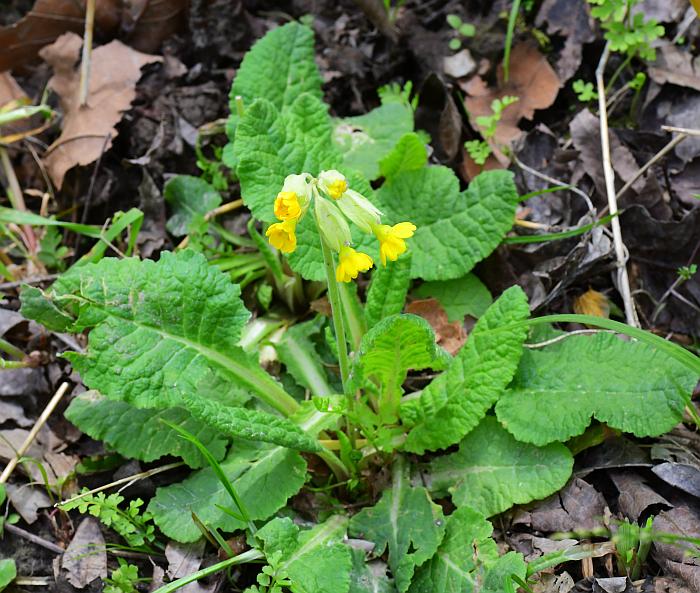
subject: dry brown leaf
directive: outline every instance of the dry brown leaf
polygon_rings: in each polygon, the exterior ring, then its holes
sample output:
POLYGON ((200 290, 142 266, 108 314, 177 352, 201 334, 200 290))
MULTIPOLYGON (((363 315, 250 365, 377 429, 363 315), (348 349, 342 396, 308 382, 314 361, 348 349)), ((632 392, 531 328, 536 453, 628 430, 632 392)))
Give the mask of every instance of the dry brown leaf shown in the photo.
POLYGON ((7 495, 14 508, 20 515, 27 524, 33 524, 38 518, 38 509, 47 508, 54 506, 44 488, 34 487, 26 484, 20 485, 11 483, 6 485, 7 495))
POLYGON ((456 354, 464 344, 467 338, 467 333, 462 323, 458 322, 449 323, 447 314, 437 299, 426 299, 416 300, 408 304, 405 312, 417 315, 423 318, 430 324, 434 331, 436 336, 436 342, 452 355, 456 354))
POLYGON ((664 84, 668 83, 694 89, 700 91, 700 58, 696 57, 694 58, 691 53, 680 48, 674 44, 669 43, 662 46, 659 51, 655 63, 648 68, 649 75, 653 80, 659 84, 664 84))
POLYGON ((0 72, 0 108, 13 101, 22 101, 27 99, 27 96, 22 89, 9 72, 0 72))
POLYGON ((496 99, 506 96, 517 96, 519 100, 505 108, 493 139, 494 146, 508 146, 521 135, 522 131, 518 127, 518 122, 523 118, 531 120, 536 110, 545 109, 554 103, 561 85, 559 79, 544 55, 540 53, 537 47, 529 43, 521 43, 513 49, 510 61, 510 77, 508 82, 504 84, 502 64, 498 71, 498 86, 490 89, 481 77, 475 77, 466 85, 462 87, 468 95, 464 102, 473 129, 482 129, 476 122, 478 117, 492 115, 491 103, 496 99))
POLYGON ((91 163, 110 147, 118 133, 115 127, 136 96, 135 86, 141 75, 141 68, 147 64, 162 61, 161 57, 137 52, 117 40, 93 50, 88 105, 80 107, 78 96, 81 72, 75 67, 83 40, 75 33, 65 33, 56 42, 42 50, 39 54, 54 68, 54 75, 48 83, 61 98, 61 107, 64 115, 61 135, 49 148, 43 159, 54 184, 60 189, 66 172, 72 167, 91 163))
POLYGON ((67 580, 77 588, 83 588, 96 579, 104 579, 107 575, 107 563, 105 541, 100 529, 99 523, 94 518, 86 518, 79 525, 72 540, 63 556, 61 563, 62 568, 67 571, 67 580))
MULTIPOLYGON (((185 22, 187 0, 96 0, 95 28, 101 36, 110 39, 120 32, 126 32, 129 44, 140 51, 149 52, 156 51, 164 39, 178 31, 185 22)), ((36 0, 32 10, 15 24, 0 29, 0 71, 12 69, 34 59, 41 48, 53 42, 65 32, 83 33, 86 0, 36 0)))

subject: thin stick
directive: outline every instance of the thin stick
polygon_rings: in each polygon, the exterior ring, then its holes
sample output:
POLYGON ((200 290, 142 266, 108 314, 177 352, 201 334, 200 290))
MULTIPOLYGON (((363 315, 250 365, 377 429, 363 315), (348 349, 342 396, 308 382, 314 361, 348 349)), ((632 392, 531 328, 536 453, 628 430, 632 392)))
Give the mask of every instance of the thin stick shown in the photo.
POLYGON ((670 141, 644 165, 640 168, 630 180, 617 192, 616 199, 619 199, 645 172, 662 158, 689 135, 684 132, 682 132, 670 141))
POLYGON ((670 132, 682 133, 691 136, 700 136, 700 129, 687 128, 671 126, 663 125, 661 127, 662 130, 670 132))
POLYGON ((11 459, 0 477, 0 484, 6 483, 21 458, 28 449, 36 437, 39 431, 43 426, 68 389, 69 384, 64 381, 58 389, 34 425, 24 441, 17 451, 14 457, 11 459))
POLYGON ((58 507, 75 501, 85 497, 113 487, 126 483, 131 483, 141 479, 144 479, 152 476, 184 465, 184 462, 175 462, 119 479, 119 480, 106 484, 86 492, 77 495, 67 500, 56 503, 53 507, 58 507))
POLYGON ((615 176, 611 160, 604 77, 604 73, 610 52, 610 46, 607 42, 596 71, 596 79, 598 90, 600 130, 604 174, 610 214, 614 216, 610 222, 612 231, 618 270, 618 289, 623 300, 627 325, 639 328, 639 324, 631 295, 630 285, 626 265, 626 251, 622 239, 621 228, 619 220, 615 186, 615 176))
MULTIPOLYGON (((4 146, 0 146, 0 160, 9 188, 8 197, 13 208, 19 211, 26 212, 27 210, 20 185, 6 149, 4 146)), ((36 237, 30 225, 22 225, 27 241, 27 247, 32 255, 36 252, 36 237)))
POLYGON ((576 330, 563 334, 542 342, 529 344, 527 343, 523 344, 525 348, 534 349, 542 348, 551 345, 575 335, 579 335, 603 333, 616 333, 611 330, 591 329, 583 329, 581 330, 576 330))
POLYGON ((79 93, 79 102, 81 106, 87 105, 91 70, 91 59, 93 40, 93 35, 95 11, 95 0, 87 0, 86 5, 85 28, 82 52, 81 69, 81 75, 79 93))
POLYGON ((62 554, 65 550, 52 542, 31 533, 14 525, 5 522, 4 529, 8 532, 18 536, 57 554, 62 554))

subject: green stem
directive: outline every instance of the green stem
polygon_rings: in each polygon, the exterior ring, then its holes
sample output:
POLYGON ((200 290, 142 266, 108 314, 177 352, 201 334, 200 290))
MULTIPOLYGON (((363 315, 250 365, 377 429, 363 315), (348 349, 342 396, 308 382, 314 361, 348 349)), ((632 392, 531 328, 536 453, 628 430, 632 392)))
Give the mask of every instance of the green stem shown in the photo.
POLYGON ((28 362, 20 361, 10 361, 0 358, 0 370, 7 370, 12 369, 25 368, 29 366, 28 362))
POLYGON ((333 257, 330 248, 321 240, 322 249, 328 288, 328 298, 331 306, 334 329, 337 343, 339 364, 344 395, 348 398, 349 410, 353 409, 353 401, 348 389, 349 373, 349 361, 345 328, 342 305, 337 281, 335 275, 335 271, 333 257))
POLYGON ((617 80, 626 66, 628 66, 632 59, 632 56, 627 56, 616 70, 610 79, 606 87, 606 95, 612 89, 614 84, 617 80))
POLYGON ((0 350, 10 355, 21 360, 24 359, 25 355, 23 351, 4 339, 0 337, 0 350))
POLYGON ((260 550, 252 549, 236 556, 200 570, 157 589, 154 593, 171 593, 183 587, 188 584, 224 569, 234 565, 247 563, 263 559, 264 555, 260 550))
POLYGON ((503 68, 504 82, 508 83, 509 77, 510 56, 515 26, 521 0, 514 0, 509 17, 505 45, 503 64, 503 68))

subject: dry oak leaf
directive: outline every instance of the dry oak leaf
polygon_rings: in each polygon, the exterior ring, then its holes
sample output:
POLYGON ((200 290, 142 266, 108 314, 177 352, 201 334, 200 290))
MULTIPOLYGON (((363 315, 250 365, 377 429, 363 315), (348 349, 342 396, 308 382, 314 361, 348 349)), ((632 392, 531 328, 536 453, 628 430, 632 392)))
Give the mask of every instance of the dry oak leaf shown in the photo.
POLYGON ((473 129, 482 129, 476 122, 478 117, 492 115, 491 103, 496 99, 511 96, 518 97, 518 101, 505 108, 493 139, 495 146, 508 146, 523 133, 517 126, 521 118, 532 119, 535 111, 547 108, 554 103, 561 85, 559 79, 543 54, 532 43, 521 43, 512 50, 510 61, 510 75, 508 83, 504 82, 502 64, 497 72, 498 84, 497 88, 489 88, 480 76, 475 77, 462 87, 468 95, 464 102, 473 129))
POLYGON ((659 51, 655 63, 650 65, 648 69, 649 75, 655 83, 662 84, 668 83, 694 89, 700 91, 700 58, 696 57, 694 58, 690 52, 685 51, 673 44, 669 43, 662 46, 659 51))
POLYGON ((48 83, 59 96, 63 115, 62 134, 49 148, 43 159, 53 183, 60 189, 67 171, 77 165, 85 165, 94 161, 111 146, 113 140, 118 134, 115 127, 129 108, 136 95, 135 86, 141 75, 141 68, 150 63, 162 61, 161 57, 136 51, 116 40, 95 49, 92 54, 91 73, 87 106, 80 106, 78 97, 80 80, 80 73, 76 65, 82 44, 82 38, 73 33, 65 33, 51 45, 44 48, 40 53, 41 57, 54 68, 54 75, 48 83))
POLYGON ((414 300, 406 306, 406 312, 423 317, 431 326, 435 333, 437 345, 439 345, 452 355, 456 354, 464 344, 467 338, 467 334, 463 324, 460 322, 454 322, 450 323, 446 312, 437 299, 432 298, 426 299, 414 300))

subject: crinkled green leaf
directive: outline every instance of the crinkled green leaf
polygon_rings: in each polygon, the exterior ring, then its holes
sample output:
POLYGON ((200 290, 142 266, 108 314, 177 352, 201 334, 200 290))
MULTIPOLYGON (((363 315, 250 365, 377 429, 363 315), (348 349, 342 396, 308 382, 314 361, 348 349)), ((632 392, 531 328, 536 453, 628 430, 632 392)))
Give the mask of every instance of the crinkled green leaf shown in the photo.
POLYGON ((147 462, 154 461, 165 455, 180 456, 190 467, 195 468, 206 466, 206 461, 196 447, 183 438, 167 424, 177 425, 197 437, 218 461, 225 456, 227 439, 204 422, 194 418, 187 410, 177 407, 165 409, 139 409, 123 402, 109 400, 95 391, 89 391, 74 398, 65 412, 65 417, 82 431, 94 439, 104 441, 108 448, 113 450, 125 457, 137 459, 147 462))
POLYGON ((398 403, 403 392, 401 387, 409 370, 420 370, 428 368, 439 370, 444 368, 449 361, 449 355, 436 345, 434 330, 423 318, 414 315, 398 314, 380 321, 363 337, 355 366, 355 372, 359 380, 363 378, 372 380, 379 386, 380 396, 383 401, 398 403))
POLYGON ((408 590, 415 569, 431 558, 442 540, 445 530, 443 513, 440 506, 433 503, 426 489, 422 487, 411 487, 403 462, 399 457, 394 465, 391 487, 384 492, 379 502, 373 507, 364 508, 350 520, 350 531, 353 536, 367 539, 375 543, 373 554, 380 557, 388 547, 388 562, 398 590, 402 593, 408 590))
POLYGON ((418 227, 413 238, 409 242, 412 253, 412 276, 430 280, 446 280, 462 277, 495 249, 513 224, 518 197, 511 173, 507 171, 489 171, 482 173, 473 180, 466 191, 460 193, 458 179, 450 169, 441 166, 406 171, 395 176, 390 183, 384 184, 376 196, 388 224, 410 221, 418 227))
POLYGON ((320 74, 314 60, 314 40, 313 31, 308 27, 296 22, 292 22, 272 30, 254 44, 246 54, 235 77, 230 93, 230 107, 232 113, 236 113, 235 98, 241 96, 246 110, 257 98, 264 98, 280 110, 290 105, 303 93, 308 93, 320 99, 322 95, 320 74))
POLYGON ((640 436, 656 436, 668 431, 682 419, 683 411, 698 380, 698 375, 664 353, 640 342, 623 341, 611 334, 597 334, 593 336, 571 336, 559 343, 540 350, 530 350, 524 354, 511 386, 498 403, 496 410, 500 421, 519 440, 536 444, 562 441, 584 432, 593 417, 614 428, 640 436))
POLYGON ((266 222, 273 222, 275 218, 273 210, 274 198, 280 190, 287 175, 306 172, 316 176, 322 169, 339 168, 341 157, 331 143, 331 125, 326 106, 319 98, 309 94, 302 94, 284 112, 280 112, 271 102, 265 99, 258 99, 246 111, 237 128, 234 149, 239 160, 237 171, 240 180, 242 198, 255 217, 266 222))
POLYGON ((321 448, 317 441, 288 419, 257 410, 240 407, 232 407, 221 404, 213 400, 197 397, 185 396, 183 404, 194 417, 216 429, 226 436, 271 443, 294 449, 310 452, 318 452, 321 448))
POLYGON ((164 198, 170 205, 172 212, 166 226, 169 232, 176 236, 188 235, 192 223, 202 220, 205 214, 221 204, 221 196, 211 185, 201 178, 187 175, 179 175, 172 178, 165 184, 163 192, 164 198))
POLYGON ((525 581, 527 570, 527 565, 522 554, 511 551, 500 557, 489 567, 484 576, 482 587, 477 586, 474 592, 485 593, 502 593, 505 591, 516 591, 520 590, 512 576, 517 576, 521 581, 525 581))
POLYGON ((482 316, 491 304, 493 300, 489 291, 479 279, 472 273, 454 280, 424 282, 414 293, 417 297, 432 297, 437 299, 445 310, 450 322, 462 321, 467 314, 477 318, 482 316))
POLYGON ((413 112, 410 106, 404 103, 396 102, 391 102, 380 106, 364 115, 342 119, 335 122, 332 137, 335 145, 343 155, 343 167, 356 170, 372 181, 380 175, 380 161, 389 154, 405 133, 413 131, 413 112))
POLYGON ((497 561, 499 556, 497 544, 491 537, 493 529, 491 524, 478 512, 468 507, 461 507, 454 512, 446 519, 446 532, 441 544, 434 556, 416 571, 408 593, 472 593, 478 590, 484 569, 497 561))
POLYGON ((431 382, 418 399, 402 406, 402 416, 406 422, 414 424, 404 446, 407 451, 422 453, 426 450, 445 448, 458 442, 474 428, 503 393, 513 377, 522 353, 522 345, 526 336, 524 327, 491 331, 524 320, 529 316, 528 300, 521 288, 514 286, 503 293, 478 321, 467 341, 445 372, 431 382))
MULTIPOLYGON (((236 441, 228 455, 221 463, 223 471, 233 485, 246 508, 252 520, 265 520, 285 505, 289 497, 297 493, 304 484, 306 476, 306 462, 297 452, 281 447, 242 441, 236 441)), ((167 536, 181 542, 195 541, 201 537, 201 533, 190 516, 193 511, 204 524, 229 532, 248 527, 245 523, 231 516, 215 505, 221 505, 236 511, 234 504, 226 490, 210 467, 196 471, 181 483, 159 488, 148 507, 161 531, 167 536)))
POLYGON ((0 591, 4 590, 16 577, 17 575, 15 560, 10 558, 4 558, 0 560, 0 591))
POLYGON ((73 317, 58 307, 41 289, 31 286, 23 286, 21 293, 21 314, 28 319, 32 319, 40 323, 50 330, 60 332, 67 332, 74 323, 73 317))
POLYGON ((365 309, 365 317, 369 329, 385 318, 399 313, 403 310, 406 298, 411 281, 410 274, 411 260, 410 253, 385 266, 376 268, 373 272, 367 293, 365 309))
POLYGON ((428 159, 425 144, 418 134, 411 132, 403 136, 392 150, 381 160, 379 164, 381 176, 385 177, 386 181, 390 183, 394 177, 406 171, 422 169, 427 165, 428 159))
POLYGON ((307 389, 315 396, 326 396, 336 392, 329 384, 326 371, 316 350, 314 345, 310 339, 311 335, 318 334, 321 330, 321 318, 317 318, 307 322, 296 324, 286 329, 280 341, 274 345, 280 359, 298 383, 307 389))
POLYGON ((353 566, 350 578, 350 584, 349 593, 397 593, 392 580, 386 575, 386 565, 380 560, 375 560, 367 563, 365 552, 361 549, 351 548, 353 566))
POLYGON ((350 585, 350 573, 352 566, 351 549, 342 543, 345 536, 348 521, 346 517, 336 515, 308 530, 302 531, 288 518, 275 518, 257 532, 257 537, 263 541, 263 549, 268 558, 272 555, 281 554, 281 558, 275 561, 275 569, 288 577, 291 581, 290 590, 294 593, 347 593, 350 585))
POLYGON ((515 504, 522 504, 548 496, 565 485, 571 474, 573 458, 569 450, 560 443, 554 443, 541 447, 516 441, 498 422, 494 417, 488 416, 462 440, 456 453, 437 458, 431 462, 428 477, 430 491, 440 493, 450 492, 454 505, 459 507, 468 506, 489 517, 506 510, 515 504))
POLYGON ((127 402, 137 407, 158 408, 182 405, 184 396, 208 398, 230 405, 242 404, 253 394, 270 403, 292 412, 297 406, 275 381, 259 367, 257 361, 237 346, 242 327, 249 315, 241 300, 239 287, 231 283, 227 276, 209 265, 204 257, 189 250, 176 253, 163 252, 159 261, 109 258, 72 269, 57 280, 47 295, 55 305, 76 319, 72 331, 91 329, 87 352, 67 354, 88 387, 98 390, 109 398, 127 402))

